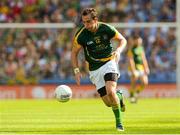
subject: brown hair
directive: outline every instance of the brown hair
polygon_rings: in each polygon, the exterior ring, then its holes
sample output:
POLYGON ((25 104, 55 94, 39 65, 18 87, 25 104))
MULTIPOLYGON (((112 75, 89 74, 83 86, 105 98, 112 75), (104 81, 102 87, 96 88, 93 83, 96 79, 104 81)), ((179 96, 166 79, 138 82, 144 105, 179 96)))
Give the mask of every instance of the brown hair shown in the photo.
POLYGON ((97 11, 93 8, 85 8, 82 12, 82 14, 80 15, 85 16, 90 14, 92 19, 94 19, 98 17, 97 15, 97 11))
POLYGON ((133 36, 134 41, 135 40, 140 38, 141 37, 137 34, 136 34, 134 35, 133 36))

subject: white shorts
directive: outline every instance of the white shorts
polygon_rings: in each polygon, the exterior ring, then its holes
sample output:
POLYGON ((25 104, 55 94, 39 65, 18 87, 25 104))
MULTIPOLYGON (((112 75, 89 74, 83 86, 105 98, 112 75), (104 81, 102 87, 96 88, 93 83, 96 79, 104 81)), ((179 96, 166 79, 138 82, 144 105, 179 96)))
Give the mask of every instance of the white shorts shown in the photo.
POLYGON ((89 72, 90 76, 90 78, 91 82, 95 85, 97 90, 105 86, 105 84, 104 75, 108 73, 117 73, 118 75, 118 79, 120 76, 120 72, 118 67, 118 63, 116 63, 114 59, 110 61, 105 64, 98 69, 93 71, 91 71, 89 72))
MULTIPOLYGON (((138 78, 145 75, 145 74, 144 70, 135 70, 136 77, 138 77, 138 78)), ((130 72, 128 72, 129 76, 132 76, 132 72, 128 71, 130 72)))

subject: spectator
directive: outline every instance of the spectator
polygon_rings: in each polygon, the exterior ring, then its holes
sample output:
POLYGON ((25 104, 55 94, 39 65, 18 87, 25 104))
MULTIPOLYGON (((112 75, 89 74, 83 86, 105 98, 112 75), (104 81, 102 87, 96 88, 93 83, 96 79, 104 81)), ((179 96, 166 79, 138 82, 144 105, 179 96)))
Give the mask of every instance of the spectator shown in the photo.
MULTIPOLYGON (((18 77, 25 76, 28 81, 24 83, 35 83, 39 80, 44 79, 55 79, 53 78, 66 79, 73 77, 71 69, 69 70, 71 66, 70 61, 71 40, 73 35, 71 30, 65 29, 32 29, 29 34, 26 29, 16 29, 12 30, 6 29, 2 29, 1 31, 0 44, 2 46, 0 49, 1 54, 0 61, 6 64, 0 64, 0 78, 4 80, 12 79, 15 80, 17 71, 20 70, 18 64, 22 65, 23 73, 18 77), (21 61, 21 64, 19 62, 17 61, 21 61)), ((175 38, 176 30, 173 28, 152 28, 140 29, 120 29, 120 32, 128 38, 134 33, 142 35, 143 39, 144 46, 148 59, 151 72, 152 75, 155 75, 159 72, 161 72, 161 76, 164 77, 171 74, 175 74, 176 70, 176 36, 175 38)), ((120 64, 123 79, 126 80, 128 79, 127 68, 127 63, 126 54, 122 54, 120 64)), ((84 58, 81 58, 80 65, 84 65, 84 58)), ((85 77, 87 70, 82 68, 83 74, 85 77)))
POLYGON ((172 22, 176 21, 175 9, 176 10, 175 6, 176 0, 150 0, 152 1, 144 0, 107 0, 103 1, 97 0, 20 0, 16 1, 12 0, 6 1, 1 1, 0 6, 0 22, 4 22, 8 23, 15 22, 34 22, 32 23, 41 22, 50 22, 54 23, 61 22, 72 22, 77 19, 79 10, 86 7, 95 7, 99 10, 100 16, 100 20, 107 22, 113 22, 111 21, 117 22, 117 20, 121 20, 121 22, 158 22, 156 21, 165 22, 172 22), (109 16, 113 17, 113 21, 109 19, 109 16))

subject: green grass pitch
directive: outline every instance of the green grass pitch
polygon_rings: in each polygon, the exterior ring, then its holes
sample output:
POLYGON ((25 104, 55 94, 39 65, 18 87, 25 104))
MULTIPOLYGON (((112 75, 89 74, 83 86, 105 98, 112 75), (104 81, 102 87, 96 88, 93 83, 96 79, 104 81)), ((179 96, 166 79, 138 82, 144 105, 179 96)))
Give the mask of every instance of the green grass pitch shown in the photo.
MULTIPOLYGON (((0 100, 0 134, 10 133, 25 134, 119 134, 119 132, 115 130, 115 120, 111 108, 106 107, 100 99, 73 99, 66 103, 61 103, 55 100, 0 100)), ((142 99, 136 104, 130 104, 126 99, 126 107, 127 109, 125 113, 123 113, 123 121, 125 129, 124 134, 180 134, 180 99, 177 98, 173 99, 142 99)))

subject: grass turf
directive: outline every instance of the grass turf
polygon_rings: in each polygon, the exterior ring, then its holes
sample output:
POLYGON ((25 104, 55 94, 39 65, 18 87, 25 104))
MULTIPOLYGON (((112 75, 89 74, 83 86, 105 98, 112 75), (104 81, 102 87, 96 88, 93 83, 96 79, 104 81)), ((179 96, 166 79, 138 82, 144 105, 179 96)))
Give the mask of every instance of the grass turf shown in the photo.
MULTIPOLYGON (((8 133, 29 134, 119 134, 119 132, 115 130, 115 121, 112 110, 104 105, 100 99, 73 99, 66 103, 61 103, 55 100, 0 100, 0 134, 8 133)), ((180 99, 142 99, 136 104, 131 104, 126 100, 126 111, 123 115, 123 121, 125 129, 124 134, 180 134, 180 99)))

